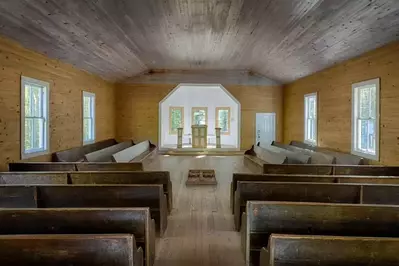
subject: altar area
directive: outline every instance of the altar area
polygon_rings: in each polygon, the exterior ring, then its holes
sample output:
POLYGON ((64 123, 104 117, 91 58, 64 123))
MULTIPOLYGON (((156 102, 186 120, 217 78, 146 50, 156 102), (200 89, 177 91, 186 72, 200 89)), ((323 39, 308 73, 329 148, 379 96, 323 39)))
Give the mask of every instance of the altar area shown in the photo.
POLYGON ((159 105, 159 136, 158 146, 160 151, 174 151, 178 150, 185 151, 205 151, 231 150, 235 151, 240 150, 240 104, 224 87, 219 84, 180 84, 163 99, 159 105))

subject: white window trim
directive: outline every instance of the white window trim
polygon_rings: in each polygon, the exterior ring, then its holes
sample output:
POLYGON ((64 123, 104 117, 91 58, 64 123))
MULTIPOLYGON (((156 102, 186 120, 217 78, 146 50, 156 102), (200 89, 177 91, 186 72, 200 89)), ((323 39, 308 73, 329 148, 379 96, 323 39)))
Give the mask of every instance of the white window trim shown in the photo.
POLYGON ((380 130, 380 78, 375 78, 377 79, 373 79, 353 84, 352 85, 352 119, 351 123, 352 127, 351 142, 351 153, 355 155, 363 157, 370 160, 379 161, 379 154, 380 134, 379 136, 380 130), (374 155, 360 151, 356 149, 356 119, 355 115, 356 111, 356 100, 355 102, 356 97, 355 92, 356 92, 356 88, 361 87, 368 85, 376 85, 376 120, 375 131, 376 135, 375 137, 376 141, 375 146, 376 153, 374 155))
POLYGON ((304 143, 306 143, 312 145, 317 145, 318 135, 318 97, 317 92, 313 92, 315 93, 311 93, 304 95, 304 143), (314 141, 313 141, 306 139, 307 133, 307 118, 306 114, 307 112, 307 108, 306 101, 307 97, 311 97, 309 96, 314 96, 316 100, 314 101, 316 102, 315 109, 315 121, 316 119, 315 128, 315 135, 316 140, 314 141))
POLYGON ((83 145, 85 145, 95 143, 96 139, 96 100, 95 93, 91 93, 89 92, 83 91, 82 98, 82 139, 83 145), (85 141, 84 138, 84 97, 90 97, 93 99, 94 103, 93 110, 92 109, 93 115, 93 139, 91 140, 85 141))
POLYGON ((29 77, 21 76, 21 103, 20 120, 21 134, 20 138, 21 156, 22 160, 31 158, 43 155, 49 154, 50 148, 50 130, 49 126, 50 114, 49 104, 50 92, 50 83, 46 82, 29 77), (35 84, 46 88, 46 99, 44 99, 46 102, 45 125, 44 130, 45 128, 44 137, 45 145, 45 149, 34 152, 26 153, 25 150, 25 91, 25 84, 35 84))

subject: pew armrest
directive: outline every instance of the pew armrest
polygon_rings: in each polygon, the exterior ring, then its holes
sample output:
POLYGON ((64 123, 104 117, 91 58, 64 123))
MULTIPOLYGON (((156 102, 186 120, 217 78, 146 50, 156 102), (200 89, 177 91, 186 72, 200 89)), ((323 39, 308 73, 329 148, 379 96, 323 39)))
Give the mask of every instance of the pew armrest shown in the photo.
POLYGON ((135 265, 144 266, 143 253, 143 251, 141 247, 137 249, 136 255, 137 259, 135 261, 135 265))
POLYGON ((164 193, 162 198, 161 196, 160 215, 161 215, 160 220, 160 236, 161 238, 164 234, 166 230, 168 221, 168 215, 167 200, 168 200, 166 195, 164 193))
POLYGON ((260 257, 260 265, 265 266, 272 266, 273 264, 272 260, 271 262, 270 259, 270 254, 267 248, 263 247, 261 250, 260 257))
POLYGON ((155 248, 156 229, 155 220, 153 219, 151 219, 150 224, 150 229, 149 227, 150 232, 149 232, 148 249, 147 254, 148 252, 148 257, 147 255, 148 260, 146 264, 146 266, 151 266, 154 264, 156 251, 155 248))
POLYGON ((234 219, 235 227, 237 231, 240 231, 241 223, 241 216, 240 211, 241 207, 239 194, 238 191, 235 191, 234 196, 234 219))
POLYGON ((242 215, 241 220, 241 228, 240 232, 241 238, 241 249, 246 259, 246 251, 247 247, 246 243, 247 235, 246 236, 247 227, 246 229, 247 225, 246 221, 247 219, 245 211, 242 215))

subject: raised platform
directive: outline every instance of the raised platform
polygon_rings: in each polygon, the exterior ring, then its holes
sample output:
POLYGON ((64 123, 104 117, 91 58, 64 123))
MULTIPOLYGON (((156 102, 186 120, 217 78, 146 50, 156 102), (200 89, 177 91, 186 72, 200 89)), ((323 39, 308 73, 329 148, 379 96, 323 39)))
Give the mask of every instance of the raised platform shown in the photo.
POLYGON ((217 156, 230 156, 243 155, 244 153, 245 152, 232 146, 224 145, 220 148, 216 148, 215 146, 209 145, 208 144, 208 148, 193 148, 187 145, 182 148, 178 148, 175 146, 163 146, 163 147, 159 149, 159 154, 180 156, 196 156, 200 155, 217 156))

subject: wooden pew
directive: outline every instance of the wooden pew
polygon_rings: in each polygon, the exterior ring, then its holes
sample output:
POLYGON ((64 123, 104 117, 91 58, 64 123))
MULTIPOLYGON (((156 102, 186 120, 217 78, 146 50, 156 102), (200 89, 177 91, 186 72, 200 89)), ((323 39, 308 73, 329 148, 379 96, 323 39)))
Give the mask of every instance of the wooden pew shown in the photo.
POLYGON ((88 162, 112 162, 112 155, 118 152, 130 147, 134 145, 133 141, 129 140, 112 146, 107 147, 103 149, 99 150, 84 155, 84 160, 88 162))
POLYGON ((348 183, 367 184, 378 184, 395 185, 399 185, 399 177, 391 177, 385 176, 381 177, 371 176, 343 176, 321 175, 295 175, 287 174, 277 175, 279 174, 273 175, 266 174, 264 175, 254 174, 234 173, 231 184, 230 200, 231 208, 234 215, 234 195, 237 189, 237 185, 239 181, 251 181, 258 182, 256 181, 273 182, 299 182, 322 183, 340 183, 344 184, 348 183))
POLYGON ((262 166, 264 167, 263 172, 265 174, 292 174, 313 175, 333 175, 334 171, 334 165, 322 165, 300 164, 266 164, 262 166))
POLYGON ((162 184, 164 192, 167 196, 168 210, 171 211, 173 207, 173 196, 172 183, 170 179, 170 173, 165 171, 150 171, 146 172, 75 172, 70 174, 71 183, 74 184, 162 184))
POLYGON ((115 209, 0 209, 0 235, 11 235, 52 234, 118 234, 134 234, 138 246, 143 249, 146 266, 152 266, 155 256, 155 223, 150 217, 150 212, 148 208, 117 208, 115 209))
POLYGON ((366 165, 327 165, 285 164, 264 164, 263 167, 264 168, 263 173, 266 174, 295 174, 318 175, 351 175, 374 176, 399 176, 399 167, 395 166, 388 166, 366 165))
POLYGON ((41 186, 37 187, 38 192, 38 200, 37 204, 39 208, 112 208, 122 207, 124 208, 137 207, 149 207, 151 212, 151 216, 155 221, 157 228, 162 236, 167 226, 167 200, 164 194, 162 185, 63 185, 53 186, 41 186))
POLYGON ((334 166, 334 175, 351 175, 372 176, 399 176, 399 167, 397 166, 388 166, 368 165, 338 165, 334 166))
POLYGON ((308 155, 301 153, 292 151, 278 147, 278 146, 269 145, 266 147, 261 147, 269 151, 281 154, 287 157, 287 164, 310 164, 311 162, 311 157, 308 155))
POLYGON ((266 248, 262 248, 260 258, 260 266, 271 266, 320 265, 350 265, 387 266, 399 265, 399 258, 398 254, 399 246, 399 239, 395 238, 357 237, 327 236, 310 236, 284 235, 272 234, 269 240, 269 246, 266 248))
POLYGON ((399 205, 399 185, 371 185, 367 184, 369 185, 363 185, 362 188, 362 199, 361 199, 363 204, 376 204, 395 205, 399 205))
POLYGON ((247 182, 239 181, 235 194, 234 203, 235 208, 234 213, 234 220, 237 232, 240 230, 241 222, 241 216, 245 211, 246 205, 248 201, 269 201, 302 202, 314 202, 337 203, 352 203, 357 204, 361 203, 361 185, 351 184, 313 183, 275 182, 247 182))
POLYGON ((291 151, 307 155, 311 157, 310 162, 312 164, 335 164, 336 160, 334 156, 327 154, 310 150, 304 149, 294 146, 288 145, 274 141, 271 145, 291 151))
POLYGON ((77 171, 143 171, 143 165, 141 162, 127 163, 120 163, 94 162, 92 163, 88 162, 85 162, 81 163, 77 163, 76 166, 77 171))
POLYGON ((9 163, 9 171, 16 172, 36 172, 34 171, 49 172, 51 171, 56 172, 67 172, 76 171, 76 168, 75 163, 52 162, 51 162, 21 162, 17 163, 9 163))
POLYGON ((302 142, 296 141, 291 141, 290 145, 293 146, 314 151, 319 152, 330 155, 335 157, 336 161, 335 162, 336 164, 349 165, 361 165, 365 164, 365 160, 361 157, 354 155, 346 153, 336 151, 307 144, 302 142))
POLYGON ((102 266, 106 265, 121 266, 142 266, 142 253, 136 249, 134 235, 115 235, 30 235, 0 236, 0 256, 2 265, 13 265, 20 266, 24 265, 37 266, 71 265, 78 266, 102 266))
POLYGON ((288 161, 287 157, 278 153, 269 151, 262 148, 256 145, 253 145, 250 150, 247 150, 244 155, 244 165, 250 169, 255 173, 263 173, 263 169, 265 164, 273 163, 274 164, 284 164, 288 163, 288 161))
POLYGON ((147 140, 132 146, 116 153, 112 155, 112 161, 120 163, 121 162, 139 162, 144 160, 149 156, 155 151, 156 151, 156 146, 149 141, 147 140))
POLYGON ((37 206, 36 197, 37 199, 37 191, 35 187, 29 187, 21 186, 13 187, 15 186, 2 185, 0 188, 0 208, 36 208, 37 206))
POLYGON ((37 184, 68 184, 68 174, 61 172, 0 172, 0 184, 10 184, 19 185, 24 184, 28 185, 37 184))
POLYGON ((234 215, 234 195, 237 189, 237 185, 239 181, 254 181, 277 182, 310 182, 315 183, 313 182, 322 183, 336 183, 338 182, 337 178, 330 175, 325 176, 307 175, 287 175, 255 174, 237 173, 233 173, 231 185, 230 198, 230 206, 234 215))
POLYGON ((58 162, 79 162, 84 160, 84 155, 99 150, 103 149, 110 146, 116 145, 117 143, 115 139, 109 139, 101 141, 95 143, 69 149, 53 153, 53 161, 58 162))
POLYGON ((279 234, 312 235, 330 235, 353 236, 376 237, 399 237, 399 206, 377 205, 345 204, 313 203, 285 202, 269 202, 249 201, 247 204, 247 213, 243 213, 241 233, 243 246, 245 252, 247 265, 258 265, 260 251, 262 247, 268 246, 268 240, 270 235, 274 233, 279 234))

